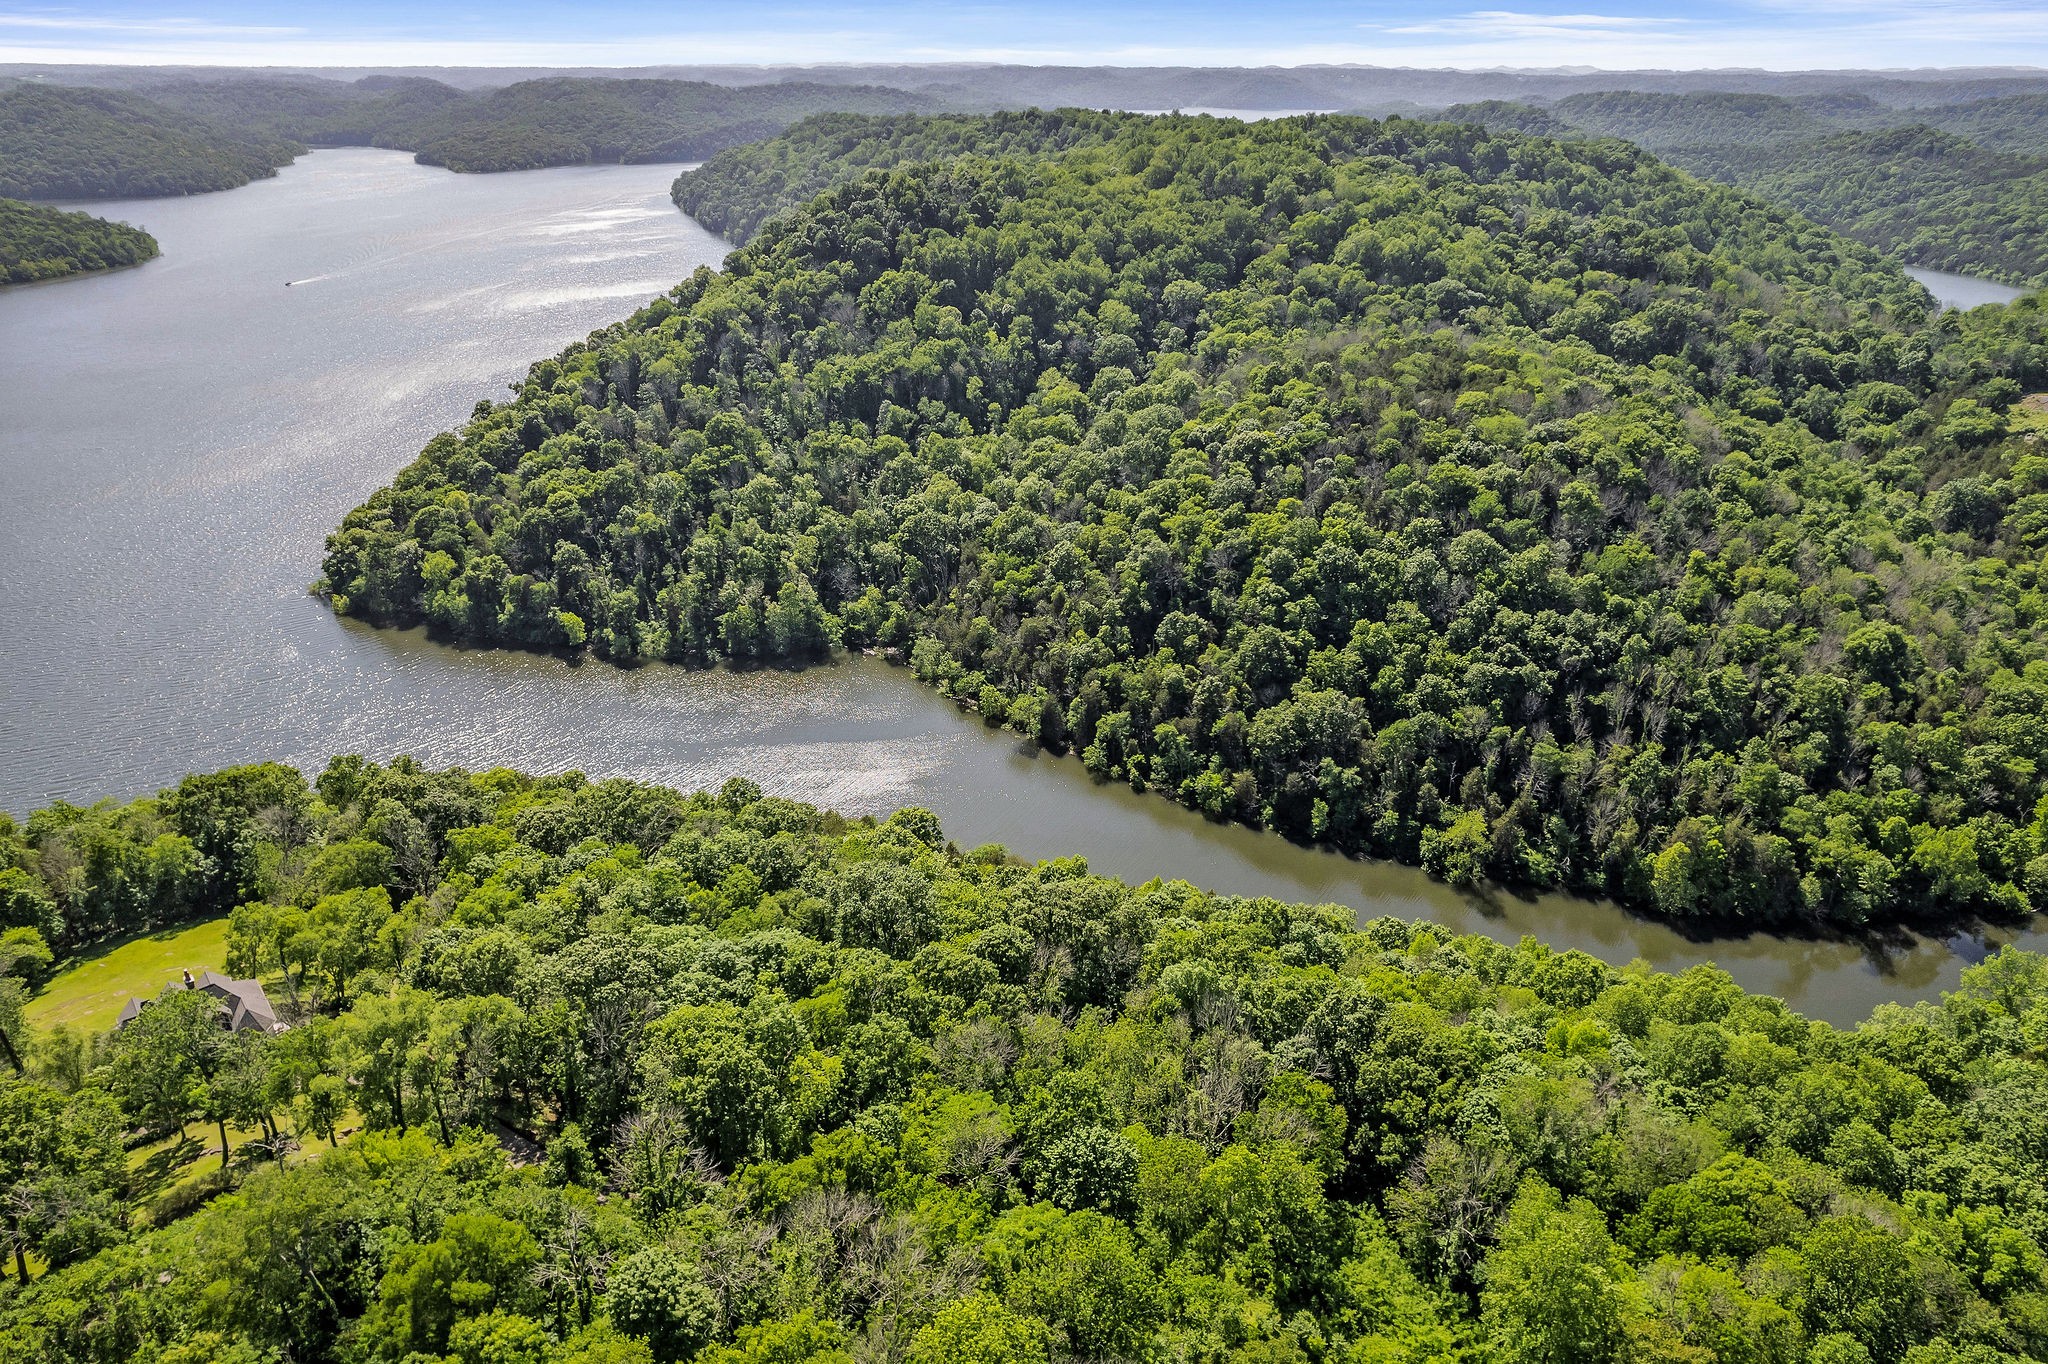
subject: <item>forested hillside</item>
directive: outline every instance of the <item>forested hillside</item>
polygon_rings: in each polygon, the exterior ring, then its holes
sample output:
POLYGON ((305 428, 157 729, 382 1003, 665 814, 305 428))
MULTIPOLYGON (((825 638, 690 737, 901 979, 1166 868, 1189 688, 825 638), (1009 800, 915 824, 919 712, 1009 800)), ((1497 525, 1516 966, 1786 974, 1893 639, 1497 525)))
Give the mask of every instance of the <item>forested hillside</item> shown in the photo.
POLYGON ((724 151, 676 179, 671 194, 678 206, 705 226, 740 243, 750 239, 766 220, 802 206, 832 186, 867 172, 971 155, 986 158, 1043 156, 1102 143, 1130 124, 1130 115, 1075 109, 1011 111, 989 115, 935 115, 882 119, 854 114, 826 114, 806 119, 776 139, 724 151))
POLYGON ((225 125, 170 109, 131 93, 0 81, 0 196, 33 199, 142 197, 196 193, 236 187, 272 174, 304 149, 289 140, 237 131, 225 125))
POLYGON ((1621 91, 1576 95, 1541 107, 1500 101, 1453 107, 1444 116, 1549 136, 1613 136, 1633 141, 1694 174, 1740 186, 1915 264, 1984 276, 2019 285, 2048 285, 2048 95, 2013 95, 1924 108, 1896 108, 1853 96, 1790 98, 1760 94, 1667 94, 1621 91))
POLYGON ((2048 286, 2048 157, 2020 157, 1989 151, 1960 137, 1922 127, 1879 132, 1845 133, 1782 149, 1698 149, 1668 155, 1698 173, 1741 185, 1916 264, 1988 277, 2023 286, 2048 286))
POLYGON ((275 764, 191 778, 155 799, 0 818, 0 912, 14 972, 0 970, 0 1212, 17 1281, 0 1281, 0 1356, 49 1364, 371 1364, 1014 1364, 1151 1359, 1257 1364, 2005 1364, 2048 1357, 2048 1101, 2035 1041, 2048 1025, 2048 960, 2009 950, 1969 969, 1942 1005, 1886 1006, 1853 1032, 1807 1021, 1704 966, 1675 977, 1349 911, 1210 895, 1178 882, 1126 887, 1069 860, 1026 865, 991 847, 959 852, 927 810, 851 822, 731 780, 714 797, 610 781, 441 772, 341 758, 313 784, 275 764), (64 944, 230 907, 230 966, 265 979, 290 1031, 226 1033, 206 995, 170 988, 124 1030, 102 1038, 24 1024, 20 974, 47 970, 42 928, 64 944), (186 1128, 247 1134, 214 1174, 151 1197, 149 1151, 186 1128))
POLYGON ((429 115, 442 106, 463 101, 465 94, 453 87, 428 78, 366 78, 351 82, 309 78, 287 80, 243 78, 208 80, 180 79, 139 85, 134 92, 157 103, 241 129, 316 145, 370 145, 383 129, 429 115))
POLYGON ((82 213, 70 213, 0 197, 0 283, 16 284, 54 279, 73 274, 137 264, 157 256, 158 244, 149 234, 123 223, 112 222, 82 213))
POLYGON ((967 159, 865 178, 832 191, 628 321, 534 368, 517 396, 441 437, 329 539, 324 585, 340 611, 482 642, 691 663, 816 660, 838 645, 901 649, 925 680, 1113 780, 1340 848, 1419 862, 1440 875, 1596 891, 1674 918, 1857 923, 2047 908, 2048 637, 2041 596, 2048 466, 2017 402, 2048 383, 2048 311, 2029 305, 1930 320, 1918 289, 1870 251, 1614 143, 1569 145, 1458 126, 1320 118, 1262 123, 1125 118, 1108 142, 1037 161, 967 159))
MULTIPOLYGON (((1830 118, 1793 99, 1763 94, 1708 93, 1679 95, 1618 91, 1577 95, 1544 107, 1544 112, 1568 126, 1594 135, 1623 137, 1656 152, 1706 145, 1741 146, 1776 146, 1840 131, 1839 115, 1830 118)), ((1855 107, 1858 115, 1879 111, 1866 102, 1855 107)), ((1902 111, 1880 111, 1900 118, 1902 111)))
POLYGON ((773 135, 799 119, 826 109, 895 114, 932 106, 930 99, 883 88, 790 84, 732 88, 693 82, 595 79, 557 79, 521 83, 448 103, 379 131, 377 144, 416 150, 421 161, 463 171, 497 171, 584 161, 651 162, 699 159, 731 146, 773 135))
POLYGON ((826 109, 892 114, 937 106, 931 98, 878 87, 785 82, 736 88, 686 81, 557 78, 468 93, 429 79, 369 78, 350 83, 310 78, 163 81, 124 91, 39 84, 0 84, 0 195, 97 197, 191 192, 232 187, 283 164, 306 145, 372 145, 414 151, 421 162, 466 172, 519 170, 566 164, 675 161, 701 158, 738 143, 770 136, 799 119, 826 109))
POLYGON ((1993 150, 2034 157, 2048 156, 2048 94, 2037 93, 1971 102, 1951 109, 1914 110, 1916 120, 1993 150))

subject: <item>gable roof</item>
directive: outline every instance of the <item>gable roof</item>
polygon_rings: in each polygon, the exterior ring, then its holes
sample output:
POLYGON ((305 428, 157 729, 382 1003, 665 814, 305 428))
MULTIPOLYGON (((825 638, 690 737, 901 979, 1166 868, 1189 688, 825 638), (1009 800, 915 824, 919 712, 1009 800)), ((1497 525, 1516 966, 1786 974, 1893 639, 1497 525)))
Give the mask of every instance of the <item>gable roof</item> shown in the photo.
POLYGON ((201 974, 194 987, 221 998, 227 1010, 225 1025, 231 1032, 254 1028, 273 1033, 283 1030, 260 982, 253 979, 239 980, 205 971, 201 974))
MULTIPOLYGON (((202 991, 221 1001, 222 1026, 231 1032, 254 1029, 269 1033, 286 1031, 288 1025, 281 1023, 260 982, 254 979, 242 980, 205 971, 195 980, 188 971, 183 973, 182 988, 202 991)), ((118 1030, 136 1018, 151 1001, 147 999, 131 997, 122 1008, 115 1025, 118 1030)))

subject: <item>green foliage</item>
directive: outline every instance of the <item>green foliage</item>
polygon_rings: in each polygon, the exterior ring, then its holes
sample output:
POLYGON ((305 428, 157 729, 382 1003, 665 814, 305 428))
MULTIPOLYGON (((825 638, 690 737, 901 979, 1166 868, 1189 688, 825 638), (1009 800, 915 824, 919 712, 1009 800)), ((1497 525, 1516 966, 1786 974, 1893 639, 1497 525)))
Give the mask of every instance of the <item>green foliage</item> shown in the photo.
POLYGON ((641 163, 700 159, 737 144, 769 136, 801 118, 827 109, 869 113, 902 112, 929 105, 924 97, 875 86, 777 82, 735 88, 690 80, 552 78, 519 83, 440 103, 428 113, 381 128, 373 137, 377 144, 415 150, 421 162, 460 171, 497 171, 586 162, 641 163))
POLYGON ((397 1360, 415 1352, 437 1355, 448 1351, 451 1333, 460 1322, 474 1326, 477 1315, 528 1306, 533 1296, 529 1274, 542 1256, 532 1234, 523 1225, 488 1212, 463 1211, 449 1215, 432 1241, 402 1248, 393 1258, 363 1325, 363 1334, 385 1358, 397 1360))
POLYGON ((1597 136, 1627 139, 1696 174, 1740 186, 1916 264, 1979 275, 2024 285, 2048 283, 2048 96, 2036 92, 1892 109, 1865 97, 1791 97, 1761 93, 1612 91, 1573 95, 1542 107, 1499 101, 1454 106, 1445 116, 1552 137, 1597 136))
POLYGON ((67 1095, 21 1079, 0 1080, 0 1234, 21 1284, 28 1283, 26 1256, 33 1251, 52 1264, 71 1264, 120 1239, 121 1223, 116 1197, 124 1170, 120 1110, 103 1091, 67 1095))
MULTIPOLYGON (((2030 448, 2003 414, 2048 380, 2048 316, 2038 303, 1935 319, 1913 285, 1869 251, 1613 143, 1565 144, 1465 127, 1323 118, 1263 122, 1024 114, 990 119, 820 120, 684 178, 686 203, 736 193, 735 224, 839 173, 943 150, 957 159, 844 181, 630 320, 534 367, 514 400, 441 437, 329 538, 324 584, 340 611, 490 643, 689 663, 810 662, 837 644, 902 651, 925 682, 1133 787, 1356 853, 1406 859, 1460 884, 1496 880, 1600 894, 1673 918, 1768 923, 2004 915, 2036 908, 2048 729, 2048 622, 2037 601, 2044 533, 2030 448)), ((910 906, 888 910, 893 934, 928 932, 910 906)))
POLYGON ((630 1336, 646 1340, 658 1361, 689 1359, 710 1337, 716 1325, 718 1303, 708 1287, 670 1251, 656 1246, 639 1252, 614 1265, 608 1275, 608 1307, 613 1323, 630 1336))
POLYGON ((1806 143, 1731 153, 1719 148, 1672 154, 1672 160, 1698 173, 1735 183, 1917 264, 1985 276, 2024 286, 2048 284, 2048 259, 2040 245, 2048 219, 2048 156, 2018 156, 1987 149, 1956 135, 1921 126, 1877 132, 1840 133, 1806 143))
POLYGON ((149 234, 125 224, 0 198, 0 283, 18 284, 60 278, 68 275, 139 264, 158 255, 158 245, 149 234))
MULTIPOLYGON (((1902 111, 1889 111, 1869 100, 1809 100, 1764 93, 1709 92, 1674 94, 1639 91, 1607 91, 1573 95, 1542 107, 1539 114, 1556 125, 1600 136, 1624 138, 1661 154, 1677 149, 1704 146, 1766 146, 1826 135, 1858 122, 1909 117, 1902 111)), ((1468 115, 1469 109, 1447 111, 1448 116, 1468 115)), ((1473 106, 1486 111, 1513 106, 1473 106)))
POLYGON ((698 81, 554 77, 468 92, 423 78, 369 77, 350 83, 315 78, 171 80, 122 91, 0 81, 0 194, 31 198, 148 196, 230 188, 271 173, 309 145, 371 145, 412 150, 421 163, 463 172, 511 171, 569 164, 687 161, 772 134, 800 119, 829 109, 880 115, 933 107, 929 97, 878 86, 778 81, 735 88, 698 81))
POLYGON ((1036 1364, 1046 1364, 1050 1357, 1051 1333, 1042 1320, 1015 1312, 987 1294, 976 1294, 948 1304, 917 1334, 907 1358, 910 1364, 1036 1364))
POLYGON ((1577 1200, 1565 1206, 1548 1185, 1532 1184, 1517 1198, 1501 1229, 1499 1247, 1488 1259, 1483 1308, 1488 1334, 1499 1359, 1515 1364, 1593 1364, 1629 1358, 1625 1326, 1627 1269, 1617 1256, 1603 1219, 1592 1205, 1577 1200))
POLYGON ((751 239, 766 221, 802 206, 835 184, 876 168, 888 169, 970 155, 985 157, 1037 157, 1106 142, 1125 121, 1117 115, 1076 109, 1010 111, 984 115, 923 115, 883 121, 843 109, 806 118, 770 143, 724 150, 676 180, 672 193, 678 207, 711 229, 741 243, 751 239))
MULTIPOLYGON (((224 190, 273 174, 305 148, 292 141, 244 133, 213 121, 179 112, 132 93, 15 81, 0 82, 0 197, 33 199, 142 197, 224 190)), ((92 249, 134 252, 141 245, 116 233, 102 233, 92 249)))
POLYGON ((910 1360, 1202 1359, 1223 1361, 1999 1364, 2048 1357, 2048 1093, 2038 1043, 2048 1032, 2048 960, 2008 949, 1969 969, 1942 1003, 1885 1007, 1853 1032, 1807 1021, 1706 966, 1677 976, 1346 911, 1098 879, 1077 865, 955 850, 929 811, 850 821, 730 782, 717 793, 336 759, 311 790, 285 771, 238 769, 137 805, 179 809, 195 837, 261 798, 246 850, 264 897, 236 907, 229 946, 299 1004, 287 1033, 229 1036, 196 993, 173 989, 118 1034, 61 1065, 62 1038, 25 1035, 30 1074, 0 1081, 0 1230, 16 1254, 0 1298, 0 1356, 69 1364, 212 1359, 463 1364, 842 1364, 875 1351, 910 1360), (123 1152, 127 1133, 199 1116, 261 1131, 226 1168, 156 1199, 123 1152), (345 992, 297 941, 322 904, 345 897, 331 934, 361 940, 345 992), (418 885, 335 891, 325 850, 360 844, 391 877, 416 859, 418 885))
POLYGON ((46 981, 55 962, 54 953, 37 927, 22 926, 0 930, 0 975, 15 976, 32 989, 41 985, 46 981))
POLYGON ((18 832, 10 820, 0 828, 0 850, 11 846, 10 865, 0 867, 0 926, 34 926, 58 949, 75 948, 116 934, 129 935, 204 917, 217 917, 267 894, 282 869, 309 906, 321 893, 377 885, 388 876, 393 850, 383 843, 344 839, 318 849, 309 865, 302 851, 312 802, 302 777, 281 763, 252 764, 188 780, 151 798, 119 806, 107 800, 88 808, 60 802, 36 812, 18 832), (266 864, 256 850, 263 839, 286 854, 266 864))

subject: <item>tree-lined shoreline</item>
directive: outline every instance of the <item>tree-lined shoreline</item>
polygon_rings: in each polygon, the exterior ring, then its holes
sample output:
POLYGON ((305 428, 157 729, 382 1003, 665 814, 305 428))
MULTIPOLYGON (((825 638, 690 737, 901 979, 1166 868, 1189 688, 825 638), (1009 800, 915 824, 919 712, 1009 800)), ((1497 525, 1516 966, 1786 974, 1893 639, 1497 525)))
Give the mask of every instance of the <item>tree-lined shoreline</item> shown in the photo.
POLYGON ((822 180, 837 185, 627 322, 534 367, 518 395, 439 439, 330 538, 324 585, 340 611, 490 644, 588 651, 615 662, 806 661, 841 646, 902 649, 924 680, 1109 778, 1298 837, 1419 864, 1458 884, 1490 879, 1611 896, 1641 911, 1722 925, 1865 924, 2027 913, 2048 892, 2037 753, 2048 661, 2035 607, 2040 461, 2019 398, 2048 382, 2039 303, 1937 318, 1898 268, 1844 238, 1673 171, 1633 148, 1405 122, 1316 117, 1266 122, 1057 114, 815 121, 683 177, 685 202, 729 201, 740 225, 822 180))
POLYGON ((160 254, 158 244, 150 234, 128 225, 91 216, 0 198, 0 284, 34 283, 142 264, 160 254))
POLYGON ((736 781, 691 796, 629 781, 441 771, 341 757, 311 782, 279 764, 194 776, 146 801, 51 808, 0 826, 0 908, 11 967, 1 970, 0 1186, 15 1282, 0 1288, 0 1349, 53 1364, 220 1360, 610 1364, 1206 1358, 1288 1364, 1325 1360, 1996 1364, 2048 1349, 2040 1067, 2028 1049, 2048 1007, 2048 959, 2008 950, 1971 969, 1941 1005, 1884 1006, 1853 1031, 1810 1022, 1705 966, 1675 976, 1343 910, 1100 879, 1074 858, 1027 864, 994 847, 960 851, 928 810, 851 821, 736 781), (23 941, 47 928, 62 949, 129 920, 138 904, 164 924, 223 911, 231 970, 265 979, 292 1025, 281 1034, 223 1032, 206 994, 175 988, 109 1036, 23 1025, 23 941), (200 1124, 241 1141, 166 1193, 123 1154, 200 1124))

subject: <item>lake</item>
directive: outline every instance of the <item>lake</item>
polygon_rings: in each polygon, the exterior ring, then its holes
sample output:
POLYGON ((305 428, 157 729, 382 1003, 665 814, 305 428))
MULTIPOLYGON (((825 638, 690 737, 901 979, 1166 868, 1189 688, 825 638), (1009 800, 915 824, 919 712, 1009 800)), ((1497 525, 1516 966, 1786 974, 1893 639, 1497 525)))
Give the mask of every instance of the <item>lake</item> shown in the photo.
POLYGON ((1988 304, 2006 304, 2024 296, 2029 291, 1993 281, 1970 276, 1916 267, 1907 267, 1905 273, 1927 288, 1942 307, 1965 310, 1988 304))
POLYGON ((668 203, 673 167, 607 166, 470 177, 416 165, 402 152, 317 151, 269 180, 220 195, 96 204, 93 211, 148 228, 166 255, 136 270, 0 292, 0 483, 8 492, 8 533, 0 541, 0 807, 22 814, 50 800, 138 794, 231 763, 277 757, 317 769, 332 752, 413 753, 430 763, 632 775, 690 788, 746 773, 770 790, 860 814, 928 804, 963 846, 998 841, 1027 856, 1083 854, 1094 869, 1134 880, 1173 875, 1222 891, 1337 903, 1586 950, 1619 964, 1639 955, 1666 969, 1717 960, 1743 982, 1824 1018, 1851 1022, 1881 1000, 1931 997, 1987 944, 1914 940, 1888 955, 1859 944, 1752 937, 1701 944, 1607 906, 1566 898, 1468 897, 1404 868, 1345 860, 1089 779, 1076 761, 1030 752, 883 663, 864 657, 794 675, 572 666, 550 657, 458 650, 340 620, 307 594, 327 530, 482 396, 501 394, 527 363, 613 320, 726 249, 668 203))

